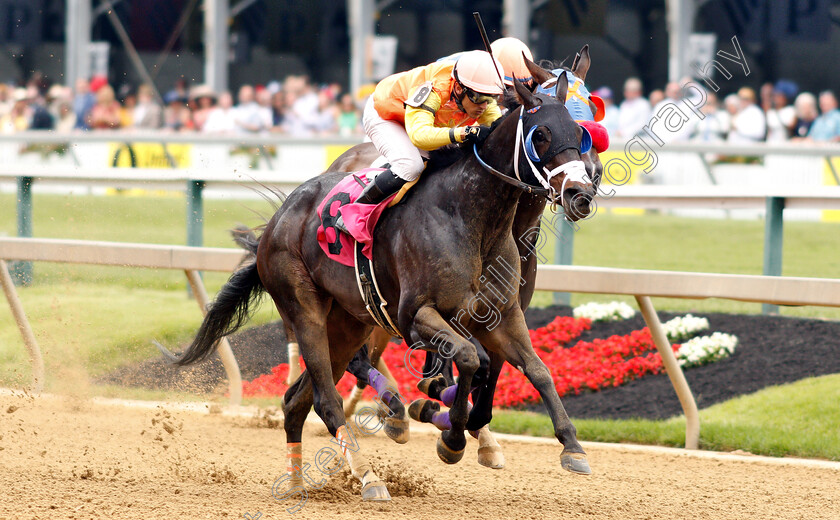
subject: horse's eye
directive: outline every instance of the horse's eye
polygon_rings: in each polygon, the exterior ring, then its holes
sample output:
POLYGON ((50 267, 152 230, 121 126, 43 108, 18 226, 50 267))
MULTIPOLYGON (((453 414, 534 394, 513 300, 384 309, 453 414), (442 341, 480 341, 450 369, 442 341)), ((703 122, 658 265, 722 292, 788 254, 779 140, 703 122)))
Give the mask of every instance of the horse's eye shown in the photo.
POLYGON ((546 137, 542 130, 539 130, 539 129, 534 132, 533 139, 538 142, 542 142, 546 141, 546 137))

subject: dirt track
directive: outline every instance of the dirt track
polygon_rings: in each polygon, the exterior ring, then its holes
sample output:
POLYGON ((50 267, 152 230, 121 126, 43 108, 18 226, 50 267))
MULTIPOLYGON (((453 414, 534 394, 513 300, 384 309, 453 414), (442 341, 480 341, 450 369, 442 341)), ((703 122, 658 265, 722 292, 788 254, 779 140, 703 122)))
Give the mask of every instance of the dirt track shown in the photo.
MULTIPOLYGON (((203 415, 169 409, 135 409, 76 400, 0 396, 0 519, 64 519, 101 518, 134 519, 183 518, 193 519, 250 518, 279 519, 291 517, 285 510, 293 501, 282 504, 271 498, 271 484, 283 473, 285 435, 264 419, 203 415)), ((410 443, 400 447, 380 434, 362 439, 362 445, 389 484, 394 500, 386 505, 364 503, 344 486, 345 475, 328 483, 325 489, 311 495, 302 512, 290 518, 356 519, 361 518, 460 518, 713 519, 840 519, 840 469, 768 464, 746 458, 734 462, 593 446, 589 450, 593 476, 575 476, 559 469, 560 446, 503 440, 508 466, 501 472, 483 468, 475 462, 476 442, 470 441, 464 461, 449 467, 437 460, 432 434, 414 434, 410 443)), ((304 463, 330 442, 322 425, 308 425, 304 443, 304 463)))

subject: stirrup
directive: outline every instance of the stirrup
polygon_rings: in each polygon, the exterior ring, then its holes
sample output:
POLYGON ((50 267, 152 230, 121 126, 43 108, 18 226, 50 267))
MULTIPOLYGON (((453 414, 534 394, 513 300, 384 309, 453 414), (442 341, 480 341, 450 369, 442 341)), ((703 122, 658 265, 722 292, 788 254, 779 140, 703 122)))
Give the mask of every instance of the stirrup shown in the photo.
POLYGON ((339 231, 344 233, 350 237, 350 234, 343 219, 343 217, 339 210, 339 213, 336 219, 333 223, 333 227, 339 231))

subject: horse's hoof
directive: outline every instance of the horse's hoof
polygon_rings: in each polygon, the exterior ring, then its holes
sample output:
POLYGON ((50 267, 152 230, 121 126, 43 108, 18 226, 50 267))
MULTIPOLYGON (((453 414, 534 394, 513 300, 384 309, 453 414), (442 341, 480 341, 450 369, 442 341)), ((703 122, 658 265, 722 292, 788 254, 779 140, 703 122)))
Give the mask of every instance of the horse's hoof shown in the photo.
POLYGON ((386 502, 391 500, 391 497, 386 487, 384 482, 380 481, 371 482, 362 487, 362 497, 363 501, 367 501, 386 502))
POLYGON ((448 464, 454 464, 460 461, 463 457, 464 453, 464 449, 458 450, 453 450, 448 447, 443 440, 442 435, 437 439, 437 454, 442 461, 448 464))
POLYGON ((478 452, 478 463, 483 466, 494 469, 503 469, 505 465, 505 458, 500 446, 485 446, 483 447, 479 447, 478 452))
POLYGON ((573 473, 587 475, 591 474, 591 469, 589 465, 585 454, 581 453, 563 453, 561 456, 561 467, 564 469, 573 473))
POLYGON ((418 390, 429 397, 433 397, 430 393, 433 386, 437 387, 440 389, 446 388, 446 381, 442 374, 437 374, 436 376, 428 378, 421 379, 417 384, 418 390))
POLYGON ((400 419, 392 417, 386 417, 384 420, 384 430, 386 435, 391 439, 400 444, 404 444, 408 442, 410 437, 409 422, 407 419, 400 419))
POLYGON ((409 416, 416 421, 420 422, 431 423, 434 413, 440 411, 440 407, 439 403, 427 399, 421 398, 412 402, 409 406, 409 416))

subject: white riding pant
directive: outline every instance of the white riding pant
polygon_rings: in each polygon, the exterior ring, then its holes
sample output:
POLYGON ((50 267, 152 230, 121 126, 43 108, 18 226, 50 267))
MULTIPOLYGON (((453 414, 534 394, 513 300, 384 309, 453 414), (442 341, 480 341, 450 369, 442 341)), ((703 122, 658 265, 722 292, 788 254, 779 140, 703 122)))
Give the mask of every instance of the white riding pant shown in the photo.
POLYGON ((363 112, 363 124, 365 132, 378 151, 384 156, 391 165, 390 169, 397 177, 410 182, 416 180, 424 169, 423 156, 421 151, 411 141, 404 126, 400 122, 382 119, 374 107, 373 96, 369 97, 363 112))

